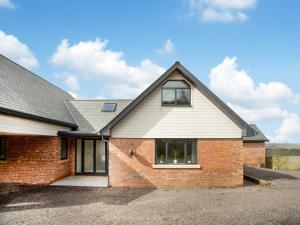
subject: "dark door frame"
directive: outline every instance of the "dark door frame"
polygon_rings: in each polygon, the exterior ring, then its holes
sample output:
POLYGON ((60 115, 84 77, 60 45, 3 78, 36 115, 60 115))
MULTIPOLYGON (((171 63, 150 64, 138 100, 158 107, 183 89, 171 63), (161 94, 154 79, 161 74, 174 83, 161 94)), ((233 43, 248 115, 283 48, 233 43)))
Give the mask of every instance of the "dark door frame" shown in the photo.
POLYGON ((107 140, 98 139, 90 138, 76 138, 75 141, 75 175, 100 175, 107 176, 108 174, 108 145, 107 140), (93 172, 84 172, 84 150, 85 152, 84 144, 84 140, 92 140, 93 142, 93 172), (99 141, 104 141, 105 151, 105 171, 103 172, 96 172, 96 143, 97 139, 99 141), (77 172, 77 140, 81 140, 81 152, 80 150, 81 156, 81 172, 77 172))

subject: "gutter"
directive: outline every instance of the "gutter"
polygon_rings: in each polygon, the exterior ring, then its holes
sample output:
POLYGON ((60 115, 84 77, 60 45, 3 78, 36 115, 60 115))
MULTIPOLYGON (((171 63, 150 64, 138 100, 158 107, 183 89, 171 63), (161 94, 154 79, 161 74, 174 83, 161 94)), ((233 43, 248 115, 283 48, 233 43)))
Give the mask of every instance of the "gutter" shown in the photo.
POLYGON ((269 142, 269 140, 267 139, 251 139, 250 137, 250 139, 246 137, 244 137, 243 140, 243 142, 248 143, 262 142, 261 143, 269 142))
POLYGON ((5 107, 0 107, 0 113, 17 116, 30 119, 36 120, 48 123, 62 126, 69 127, 75 130, 76 129, 78 129, 78 127, 76 124, 65 122, 58 120, 53 119, 40 116, 39 116, 32 114, 19 111, 11 109, 3 108, 5 107))
POLYGON ((78 132, 74 131, 76 132, 68 131, 58 131, 57 135, 59 136, 66 137, 104 137, 98 133, 86 132, 78 132))

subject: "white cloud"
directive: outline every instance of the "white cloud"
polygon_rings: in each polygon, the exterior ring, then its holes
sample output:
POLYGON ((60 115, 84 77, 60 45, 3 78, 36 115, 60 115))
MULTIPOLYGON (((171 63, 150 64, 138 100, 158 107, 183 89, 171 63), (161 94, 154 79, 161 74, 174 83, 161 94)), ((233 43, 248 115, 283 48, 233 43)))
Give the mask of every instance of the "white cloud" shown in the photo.
POLYGON ((105 92, 107 92, 111 94, 111 97, 116 98, 122 98, 120 99, 126 98, 124 99, 130 98, 134 98, 138 96, 143 91, 149 86, 147 85, 131 84, 119 83, 121 84, 117 84, 107 85, 105 88, 105 92))
POLYGON ((79 84, 78 83, 77 77, 73 75, 69 75, 65 81, 65 82, 70 89, 74 91, 78 91, 80 88, 79 84))
POLYGON ((247 119, 247 122, 251 123, 255 123, 264 121, 268 121, 282 119, 286 117, 289 113, 288 111, 284 110, 278 106, 272 105, 268 105, 261 107, 250 107, 252 106, 247 107, 243 107, 243 106, 231 103, 226 103, 243 118, 247 119))
POLYGON ((300 119, 298 115, 294 113, 289 113, 283 120, 281 126, 276 130, 276 134, 274 138, 274 141, 279 142, 286 142, 287 140, 291 142, 299 142, 300 132, 300 119))
POLYGON ((238 59, 235 57, 231 57, 233 58, 226 57, 223 62, 218 65, 212 69, 209 76, 210 80, 210 88, 215 92, 227 98, 240 103, 241 104, 246 103, 247 105, 252 104, 264 104, 288 102, 292 103, 293 102, 297 101, 298 97, 288 86, 280 82, 260 83, 257 85, 246 71, 242 70, 238 70, 236 60, 238 59))
POLYGON ((73 97, 77 99, 77 98, 81 98, 81 97, 83 94, 79 83, 78 78, 77 76, 68 72, 64 71, 65 72, 53 73, 53 76, 59 79, 64 80, 64 84, 66 85, 66 89, 68 93, 72 95, 73 97))
POLYGON ((69 91, 68 92, 73 98, 78 99, 79 98, 79 94, 75 92, 69 91))
POLYGON ((189 10, 189 14, 195 16, 199 17, 202 21, 207 22, 221 22, 225 23, 232 22, 236 21, 243 22, 249 19, 249 18, 244 11, 255 7, 257 0, 188 0, 189 10))
POLYGON ((211 7, 214 7, 222 9, 236 9, 238 10, 251 8, 255 7, 256 3, 256 0, 202 0, 202 2, 203 2, 211 7))
POLYGON ((103 95, 98 95, 93 99, 105 99, 107 98, 103 95))
POLYGON ((212 8, 206 8, 202 13, 201 17, 204 22, 225 22, 223 23, 232 22, 238 20, 238 21, 243 22, 249 19, 247 15, 245 13, 239 12, 232 12, 220 10, 210 9, 212 8))
POLYGON ((63 40, 56 50, 51 60, 52 64, 58 66, 65 66, 87 77, 108 78, 118 78, 116 79, 132 82, 149 82, 149 80, 153 80, 153 76, 161 74, 164 70, 162 67, 153 63, 148 58, 141 61, 139 66, 129 66, 123 58, 123 53, 106 49, 107 42, 97 38, 95 41, 80 42, 71 46, 66 38, 63 40))
POLYGON ((175 51, 175 47, 173 42, 169 39, 166 40, 166 41, 160 49, 156 50, 157 53, 162 54, 167 54, 171 53, 175 51))
POLYGON ((98 38, 94 41, 82 41, 74 45, 70 45, 67 39, 62 40, 50 60, 53 65, 62 67, 74 74, 101 84, 106 93, 98 93, 107 97, 107 90, 110 96, 124 98, 131 97, 140 92, 145 87, 155 80, 159 76, 166 70, 164 68, 154 63, 148 59, 143 59, 138 66, 130 66, 123 58, 123 52, 114 51, 107 48, 107 41, 98 38))
POLYGON ((299 131, 300 127, 299 122, 299 116, 292 112, 290 112, 286 109, 288 104, 298 104, 299 100, 299 95, 297 95, 285 84, 278 82, 261 83, 256 84, 249 74, 245 70, 239 69, 236 62, 237 58, 235 57, 230 58, 226 57, 221 63, 212 69, 209 76, 210 80, 210 88, 218 95, 228 102, 228 105, 249 123, 257 123, 266 122, 270 123, 275 122, 279 124, 279 127, 273 133, 268 135, 272 140, 289 141, 300 140, 300 135, 299 131))
POLYGON ((11 9, 15 8, 15 5, 9 0, 0 0, 0 7, 4 8, 8 8, 11 9))
POLYGON ((78 82, 77 77, 73 75, 68 75, 65 81, 65 83, 68 87, 69 89, 68 93, 72 95, 75 99, 78 99, 80 95, 80 86, 78 82))
POLYGON ((0 30, 0 53, 6 56, 12 60, 29 69, 32 69, 38 66, 38 64, 37 60, 26 44, 25 44, 18 40, 15 36, 11 35, 9 35, 0 30))

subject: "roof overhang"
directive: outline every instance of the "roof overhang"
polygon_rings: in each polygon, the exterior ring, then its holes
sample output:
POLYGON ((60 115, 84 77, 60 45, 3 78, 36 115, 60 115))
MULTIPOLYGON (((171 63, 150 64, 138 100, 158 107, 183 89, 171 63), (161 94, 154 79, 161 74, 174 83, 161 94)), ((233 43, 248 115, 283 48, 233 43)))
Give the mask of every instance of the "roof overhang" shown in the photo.
POLYGON ((251 135, 243 137, 243 142, 269 142, 269 140, 258 127, 254 124, 250 124, 249 127, 251 128, 254 133, 251 135))
POLYGON ((94 132, 90 132, 74 131, 58 131, 57 134, 58 136, 63 137, 69 137, 86 138, 99 138, 106 139, 109 137, 105 135, 100 135, 100 133, 94 132))
POLYGON ((75 124, 66 122, 53 119, 39 116, 15 110, 2 107, 0 107, 0 113, 1 113, 9 115, 17 116, 29 119, 31 119, 35 120, 52 124, 68 127, 73 129, 77 129, 79 127, 75 124))
POLYGON ((72 131, 58 131, 57 135, 63 137, 88 137, 86 138, 91 137, 95 138, 98 137, 104 137, 104 135, 100 135, 100 133, 98 132, 88 132, 72 131))
POLYGON ((243 137, 243 142, 269 142, 269 139, 268 139, 265 137, 258 136, 260 137, 255 136, 251 136, 249 137, 243 137))

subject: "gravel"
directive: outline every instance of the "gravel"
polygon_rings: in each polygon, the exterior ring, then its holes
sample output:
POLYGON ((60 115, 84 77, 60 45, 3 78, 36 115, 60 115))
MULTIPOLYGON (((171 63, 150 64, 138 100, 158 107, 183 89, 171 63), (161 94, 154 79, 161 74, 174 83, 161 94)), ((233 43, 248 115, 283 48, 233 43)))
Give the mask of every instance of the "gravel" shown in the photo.
POLYGON ((129 224, 202 224, 209 225, 228 224, 232 225, 239 224, 300 224, 300 171, 293 171, 287 172, 281 171, 259 170, 255 172, 264 174, 264 178, 268 177, 273 183, 269 186, 263 187, 246 182, 245 187, 235 188, 195 189, 177 189, 173 190, 159 189, 141 189, 107 188, 67 187, 60 187, 50 186, 26 191, 18 194, 12 193, 9 197, 0 199, 0 224, 35 224, 39 225, 58 224, 129 224))

